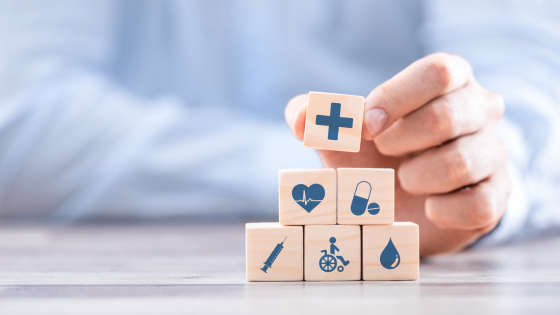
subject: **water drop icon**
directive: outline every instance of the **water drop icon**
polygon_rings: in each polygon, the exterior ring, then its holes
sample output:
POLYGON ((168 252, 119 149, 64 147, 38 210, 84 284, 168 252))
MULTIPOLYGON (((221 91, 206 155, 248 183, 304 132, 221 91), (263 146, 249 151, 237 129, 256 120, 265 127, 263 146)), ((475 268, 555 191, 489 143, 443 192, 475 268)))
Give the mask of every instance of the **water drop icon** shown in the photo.
POLYGON ((382 252, 380 256, 380 261, 383 267, 387 269, 394 269, 399 266, 400 262, 400 256, 396 248, 393 243, 391 237, 390 239, 384 250, 382 252))

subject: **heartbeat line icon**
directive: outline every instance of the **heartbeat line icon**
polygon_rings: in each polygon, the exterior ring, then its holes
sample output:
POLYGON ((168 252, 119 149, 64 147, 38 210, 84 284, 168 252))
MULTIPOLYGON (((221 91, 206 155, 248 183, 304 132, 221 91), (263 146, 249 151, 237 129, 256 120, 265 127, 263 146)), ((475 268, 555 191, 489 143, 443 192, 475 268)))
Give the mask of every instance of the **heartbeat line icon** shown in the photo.
POLYGON ((304 190, 303 192, 303 196, 302 200, 296 200, 297 203, 303 202, 302 203, 307 206, 308 203, 311 202, 320 202, 323 200, 315 200, 311 198, 307 199, 306 200, 306 195, 304 190))
POLYGON ((310 212, 321 203, 325 196, 325 192, 324 187, 319 184, 314 184, 309 187, 303 184, 297 184, 292 190, 292 196, 294 201, 306 211, 309 213, 310 212))

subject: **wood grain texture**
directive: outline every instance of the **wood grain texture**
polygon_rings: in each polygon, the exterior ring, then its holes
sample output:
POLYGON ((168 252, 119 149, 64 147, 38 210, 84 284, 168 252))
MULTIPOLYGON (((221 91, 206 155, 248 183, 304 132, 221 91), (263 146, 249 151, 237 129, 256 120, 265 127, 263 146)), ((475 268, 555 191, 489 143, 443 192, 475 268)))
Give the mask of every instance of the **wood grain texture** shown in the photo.
MULTIPOLYGON (((392 224, 394 221, 394 189, 395 185, 393 169, 357 168, 339 168, 337 171, 338 183, 337 188, 338 192, 337 223, 340 224, 364 225, 383 224, 392 224), (367 202, 368 205, 375 202, 379 205, 379 213, 372 215, 366 210, 362 215, 356 215, 351 211, 351 207, 358 184, 364 181, 368 182, 371 187, 371 193, 367 202)), ((361 183, 361 188, 370 186, 361 183)))
POLYGON ((336 224, 336 171, 333 169, 285 169, 279 171, 279 220, 282 225, 305 225, 336 224), (322 185, 325 191, 324 199, 312 210, 308 212, 295 201, 292 195, 293 188, 299 184, 303 184, 309 187, 314 184, 318 184, 322 185))
POLYGON ((358 96, 330 93, 310 92, 308 102, 304 138, 304 146, 312 148, 330 150, 354 152, 359 152, 361 139, 364 108, 364 97, 358 96), (322 115, 329 116, 332 102, 341 104, 341 117, 353 118, 353 123, 352 128, 339 128, 338 140, 328 140, 328 131, 329 127, 316 124, 317 115, 322 115))
POLYGON ((362 226, 363 236, 363 280, 417 280, 419 277, 419 225, 409 222, 397 222, 391 225, 367 226, 362 226), (382 266, 380 261, 380 257, 383 251, 388 244, 391 239, 399 254, 400 258, 400 264, 394 269, 387 269, 382 266))
MULTIPOLYGON (((361 280, 361 230, 360 226, 340 225, 319 225, 315 226, 304 226, 304 232, 305 260, 305 281, 328 281, 357 280, 361 280), (330 255, 330 237, 336 238, 336 247, 340 250, 335 253, 335 256, 342 256, 345 260, 350 262, 347 266, 343 266, 343 271, 334 270, 330 272, 322 271, 319 265, 320 260, 323 255, 322 250, 326 250, 330 255)), ((341 262, 337 258, 337 269, 341 262)))
POLYGON ((283 226, 278 223, 246 223, 246 271, 247 281, 303 281, 303 226, 283 226), (283 247, 273 264, 269 266, 265 272, 261 269, 277 245, 283 242, 283 247))
POLYGON ((41 222, 0 222, 0 314, 45 314, 68 315, 130 314, 139 315, 166 314, 224 314, 237 313, 261 315, 274 304, 272 314, 361 314, 370 312, 408 315, 417 313, 436 314, 560 314, 560 250, 560 235, 490 247, 475 247, 460 253, 424 259, 420 266, 420 279, 416 281, 264 282, 246 282, 245 223, 195 222, 191 219, 166 223, 140 223, 122 222, 59 224, 41 222))

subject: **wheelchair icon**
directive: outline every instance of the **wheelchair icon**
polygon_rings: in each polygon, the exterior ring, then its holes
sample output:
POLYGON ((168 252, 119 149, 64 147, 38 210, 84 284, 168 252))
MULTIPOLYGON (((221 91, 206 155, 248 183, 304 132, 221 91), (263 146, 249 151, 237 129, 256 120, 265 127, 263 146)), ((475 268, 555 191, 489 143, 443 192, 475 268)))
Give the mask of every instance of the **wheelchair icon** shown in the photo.
POLYGON ((335 256, 335 252, 340 250, 333 244, 336 242, 336 238, 332 237, 330 239, 331 244, 330 249, 330 254, 327 253, 327 250, 320 250, 324 255, 320 258, 319 265, 321 269, 325 272, 331 272, 336 269, 340 272, 344 272, 344 266, 346 266, 351 262, 346 260, 341 256, 335 256), (337 267, 338 263, 337 258, 342 264, 337 267))

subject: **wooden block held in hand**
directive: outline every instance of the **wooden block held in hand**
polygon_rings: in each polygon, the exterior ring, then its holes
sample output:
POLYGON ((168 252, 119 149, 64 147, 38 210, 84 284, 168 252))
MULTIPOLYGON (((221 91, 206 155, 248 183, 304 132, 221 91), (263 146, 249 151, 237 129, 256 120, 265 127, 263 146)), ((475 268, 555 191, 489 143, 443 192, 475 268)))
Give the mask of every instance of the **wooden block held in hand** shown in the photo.
POLYGON ((363 240, 363 280, 417 280, 419 277, 419 225, 409 222, 397 222, 391 225, 367 226, 362 226, 363 240))
POLYGON ((304 137, 304 146, 312 148, 329 150, 355 152, 359 152, 360 148, 364 107, 364 97, 358 96, 340 94, 316 92, 310 92, 308 101, 305 128, 304 137))
POLYGON ((395 185, 393 169, 359 168, 337 168, 338 186, 337 224, 357 224, 361 225, 378 224, 392 224, 394 221, 394 193, 395 185))
POLYGON ((247 281, 303 281, 303 226, 283 226, 278 223, 246 223, 246 271, 247 281))
POLYGON ((305 281, 326 281, 357 280, 361 279, 361 226, 339 225, 310 225, 304 227, 305 231, 304 235, 305 257, 305 281))
POLYGON ((287 225, 336 224, 336 171, 333 169, 285 169, 279 171, 279 198, 280 224, 287 225))

